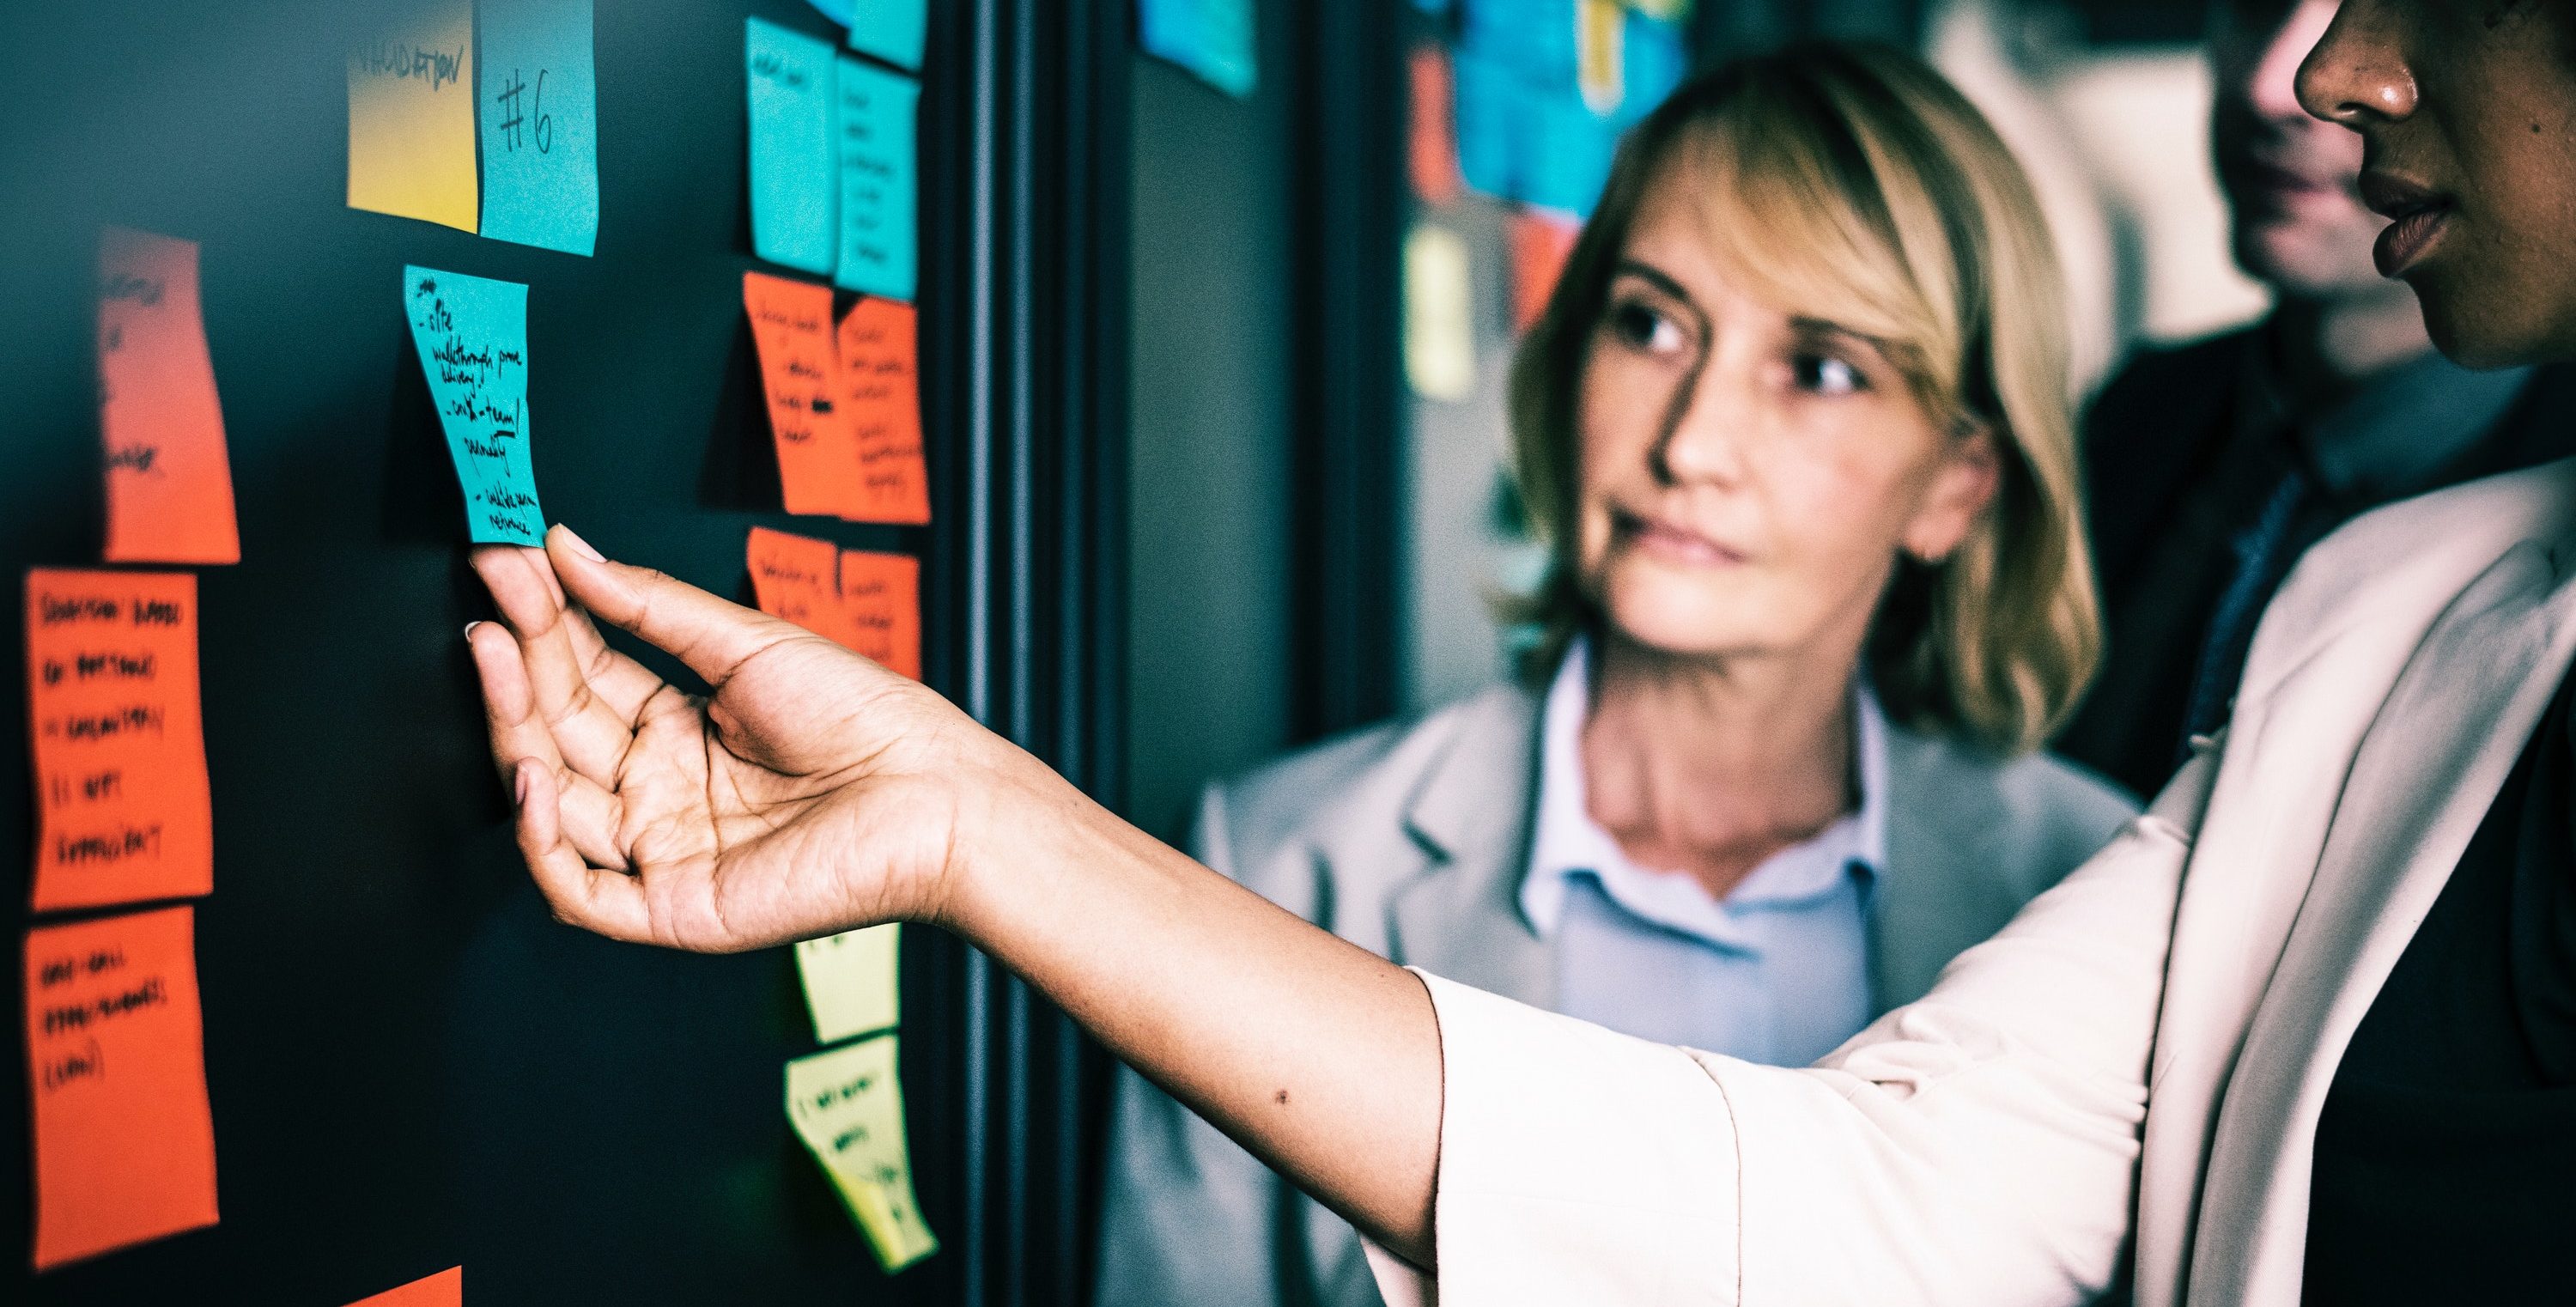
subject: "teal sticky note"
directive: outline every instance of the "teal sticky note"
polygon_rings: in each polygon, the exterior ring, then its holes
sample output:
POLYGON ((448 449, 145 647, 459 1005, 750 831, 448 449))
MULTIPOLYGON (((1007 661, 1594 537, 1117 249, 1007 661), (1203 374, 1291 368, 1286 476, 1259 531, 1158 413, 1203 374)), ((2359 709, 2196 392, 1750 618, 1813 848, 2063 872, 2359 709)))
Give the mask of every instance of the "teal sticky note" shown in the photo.
POLYGON ((843 56, 837 71, 835 133, 840 188, 836 283, 843 288, 907 302, 915 298, 917 259, 916 117, 920 87, 910 79, 843 56))
POLYGON ((831 43, 750 17, 746 21, 745 63, 748 83, 749 179, 754 251, 765 260, 821 274, 830 274, 835 264, 837 192, 832 132, 835 51, 831 43))
POLYGON ((855 0, 846 19, 849 47, 874 58, 915 71, 921 69, 926 30, 926 0, 855 0))
POLYGON ((587 256, 593 253, 599 215, 592 0, 485 0, 479 12, 478 113, 482 174, 480 235, 587 256))
POLYGON ((1138 0, 1138 41, 1148 53, 1178 65, 1218 89, 1239 99, 1251 96, 1257 76, 1255 0, 1138 0))
POLYGON ((527 405, 526 285, 412 266, 403 269, 403 297, 412 335, 464 494, 471 539, 479 543, 542 544, 545 519, 539 504, 530 454, 527 405))

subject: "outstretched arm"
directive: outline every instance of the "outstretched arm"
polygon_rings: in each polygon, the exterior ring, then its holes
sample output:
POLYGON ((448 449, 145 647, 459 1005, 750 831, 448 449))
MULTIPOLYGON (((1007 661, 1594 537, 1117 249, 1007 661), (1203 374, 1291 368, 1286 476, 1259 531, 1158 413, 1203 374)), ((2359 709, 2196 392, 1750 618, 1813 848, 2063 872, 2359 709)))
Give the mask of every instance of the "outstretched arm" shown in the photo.
POLYGON ((1441 1108, 1440 1036, 1429 997, 1416 977, 1297 918, 1144 835, 928 690, 810 633, 652 571, 609 562, 560 526, 543 551, 485 546, 473 556, 505 623, 467 629, 485 695, 495 760, 518 801, 518 841, 539 886, 560 919, 614 938, 711 952, 758 948, 896 918, 936 922, 998 958, 1082 1023, 1107 1047, 1376 1239, 1428 1266, 1441 1108), (604 644, 593 616, 676 656, 711 688, 705 697, 684 693, 604 644))

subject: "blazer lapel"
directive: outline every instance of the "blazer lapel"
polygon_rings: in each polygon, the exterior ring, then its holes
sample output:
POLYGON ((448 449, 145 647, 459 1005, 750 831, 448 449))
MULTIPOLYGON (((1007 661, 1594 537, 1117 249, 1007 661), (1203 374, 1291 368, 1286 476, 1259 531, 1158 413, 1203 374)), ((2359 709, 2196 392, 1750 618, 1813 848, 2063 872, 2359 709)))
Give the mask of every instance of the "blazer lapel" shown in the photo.
POLYGON ((2302 1276, 2311 1156, 2316 1122, 2343 1050, 2481 821, 2576 654, 2576 584, 2570 584, 2567 545, 2527 542, 2509 551, 2467 588, 2418 645, 2363 738, 2279 963, 2252 1018, 2215 1124, 2188 1275, 2191 1302, 2295 1302, 2302 1276))
POLYGON ((1941 743, 1897 726, 1886 732, 1886 866, 1877 869, 1868 928, 1874 1016, 1919 998, 1953 957, 1988 937, 2021 906, 2020 897, 2003 874, 1997 836, 2010 827, 1989 786, 1952 784, 1941 743), (1885 928, 1890 921, 1904 923, 1900 931, 1885 928))
POLYGON ((1534 695, 1516 687, 1490 692, 1470 705, 1448 747, 1428 769, 1405 809, 1406 830, 1431 858, 1431 869, 1397 890, 1390 907, 1390 955, 1395 961, 1532 1005, 1551 1006, 1555 996, 1555 954, 1520 912, 1518 891, 1526 866, 1538 772, 1538 701, 1534 695))

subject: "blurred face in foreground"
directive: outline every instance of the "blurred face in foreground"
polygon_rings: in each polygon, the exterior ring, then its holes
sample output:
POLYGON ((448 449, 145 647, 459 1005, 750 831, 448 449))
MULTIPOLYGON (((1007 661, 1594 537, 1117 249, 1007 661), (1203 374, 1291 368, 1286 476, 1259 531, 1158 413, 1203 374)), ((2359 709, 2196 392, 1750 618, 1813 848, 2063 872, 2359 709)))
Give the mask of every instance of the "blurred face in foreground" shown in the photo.
POLYGON ((1993 495, 1999 471, 1988 434, 1938 428, 1880 344, 1802 310, 1759 299, 1709 238, 1710 211, 1685 168, 1649 189, 1628 232, 1593 339, 1580 389, 1578 555, 1582 586, 1616 633, 1650 650, 1679 657, 1848 656, 1859 648, 1901 550, 1930 562, 1958 548, 1993 495))
POLYGON ((2576 356, 2576 61, 2567 0, 2349 0, 2299 71, 2299 97, 2310 112, 2358 131, 2364 145, 2360 192, 2367 206, 2389 221, 2373 248, 2379 271, 2410 283, 2422 303, 2427 329, 2442 352, 2469 366, 2492 367, 2576 356))
POLYGON ((2296 74, 2301 61, 2332 22, 2339 0, 2216 0, 2211 11, 2209 47, 2215 94, 2212 122, 2213 153, 2219 180, 2231 209, 2234 256, 2246 273, 2297 299, 2323 300, 2384 290, 2370 251, 2383 222, 2363 205, 2357 188, 2363 145, 2354 133, 2306 114, 2296 95, 2296 74))

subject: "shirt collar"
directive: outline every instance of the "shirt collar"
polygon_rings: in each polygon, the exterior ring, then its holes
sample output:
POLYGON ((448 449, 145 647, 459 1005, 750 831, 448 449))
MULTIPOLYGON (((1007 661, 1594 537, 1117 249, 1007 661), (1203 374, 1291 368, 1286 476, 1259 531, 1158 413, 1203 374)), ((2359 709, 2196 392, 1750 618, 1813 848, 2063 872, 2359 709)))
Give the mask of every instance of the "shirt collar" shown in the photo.
POLYGON ((2433 351, 2375 374, 2323 410, 2305 416, 2291 410, 2272 362, 2273 342, 2267 334, 2257 337, 2247 378, 2250 392, 2246 412, 2260 425, 2284 429, 2328 494, 2377 500, 2419 493, 2443 470, 2477 443, 2520 397, 2533 372, 2529 367, 2482 371, 2463 368, 2433 351))
POLYGON ((1589 641, 1579 637, 1569 648, 1548 688, 1542 710, 1539 781, 1530 866, 1519 895, 1524 916, 1542 938, 1551 935, 1562 918, 1572 879, 1589 875, 1620 906, 1659 925, 1724 945, 1740 945, 1744 936, 1735 919, 1754 912, 1802 906, 1842 890, 1856 875, 1864 887, 1884 872, 1886 839, 1887 720, 1865 681, 1856 678, 1854 689, 1855 748, 1860 807, 1801 844, 1782 849, 1759 866, 1721 903, 1685 875, 1638 867, 1589 813, 1580 743, 1590 706, 1589 641))

